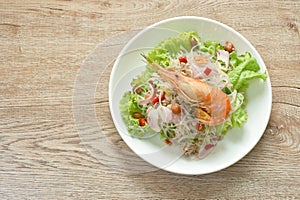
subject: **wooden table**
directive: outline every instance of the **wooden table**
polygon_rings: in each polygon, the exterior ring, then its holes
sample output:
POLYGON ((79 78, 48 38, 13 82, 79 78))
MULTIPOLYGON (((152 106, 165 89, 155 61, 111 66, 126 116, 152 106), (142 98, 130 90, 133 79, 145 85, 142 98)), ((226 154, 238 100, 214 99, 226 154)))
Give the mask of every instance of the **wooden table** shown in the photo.
MULTIPOLYGON (((74 1, 58 0, 45 2, 30 0, 26 3, 14 0, 0 2, 0 120, 0 199, 289 199, 299 199, 300 195, 300 97, 299 93, 300 83, 300 1, 294 0, 281 1, 277 0, 257 1, 164 1, 74 1), (82 143, 73 116, 72 104, 75 82, 81 65, 96 46, 120 34, 132 33, 160 20, 181 15, 202 16, 220 21, 234 28, 246 37, 257 49, 263 58, 270 74, 273 92, 273 103, 271 117, 267 128, 262 138, 255 148, 239 162, 228 168, 212 174, 193 176, 178 175, 159 170, 146 173, 128 174, 103 164, 103 160, 95 158, 82 143)), ((105 70, 102 81, 98 84, 94 101, 80 102, 88 106, 95 106, 98 118, 105 119, 103 129, 110 141, 123 148, 127 147, 119 137, 112 122, 108 107, 107 89, 111 66, 105 70)), ((128 38, 124 38, 118 45, 125 44, 128 38)), ((81 127, 87 131, 90 127, 81 127)), ((110 163, 112 167, 118 163, 110 163)))

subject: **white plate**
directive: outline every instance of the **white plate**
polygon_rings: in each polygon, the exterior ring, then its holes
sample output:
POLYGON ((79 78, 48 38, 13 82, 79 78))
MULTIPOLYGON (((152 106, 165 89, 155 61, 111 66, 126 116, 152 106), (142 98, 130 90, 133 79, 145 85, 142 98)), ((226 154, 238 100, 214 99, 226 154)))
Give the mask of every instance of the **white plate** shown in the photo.
POLYGON ((152 25, 140 32, 134 37, 129 42, 123 49, 115 63, 111 74, 109 86, 109 103, 113 120, 120 135, 129 147, 138 155, 151 164, 155 166, 171 172, 182 174, 205 174, 215 172, 225 168, 237 162, 253 149, 260 139, 264 132, 270 117, 272 101, 271 83, 269 78, 264 82, 257 80, 252 82, 247 92, 249 99, 247 106, 248 116, 248 121, 239 129, 232 129, 218 145, 212 154, 202 160, 193 160, 182 157, 178 158, 178 153, 175 147, 168 147, 158 138, 145 139, 141 140, 130 137, 119 111, 119 102, 124 92, 130 90, 130 81, 143 70, 145 65, 140 55, 141 52, 145 53, 155 46, 160 41, 184 31, 196 31, 200 36, 202 41, 209 40, 217 41, 223 43, 228 40, 234 44, 238 54, 249 52, 257 59, 262 71, 267 70, 262 58, 249 41, 236 31, 229 27, 219 22, 209 19, 198 17, 192 17, 188 16, 168 19, 152 25))

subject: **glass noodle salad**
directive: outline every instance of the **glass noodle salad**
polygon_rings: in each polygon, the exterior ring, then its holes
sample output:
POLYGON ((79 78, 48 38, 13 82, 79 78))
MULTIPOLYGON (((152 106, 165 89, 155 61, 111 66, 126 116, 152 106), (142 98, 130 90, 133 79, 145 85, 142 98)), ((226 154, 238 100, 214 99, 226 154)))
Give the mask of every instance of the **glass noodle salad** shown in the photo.
POLYGON ((183 32, 178 35, 162 41, 155 47, 141 58, 147 63, 144 71, 131 81, 131 91, 125 92, 120 102, 120 109, 123 120, 127 127, 129 133, 134 137, 143 138, 159 134, 163 142, 169 145, 176 145, 181 148, 185 156, 191 156, 201 159, 208 155, 232 127, 241 127, 247 120, 247 115, 246 106, 247 102, 246 91, 249 85, 249 80, 254 79, 260 79, 265 80, 267 76, 266 72, 260 72, 260 68, 256 60, 248 52, 238 55, 234 45, 228 41, 223 45, 215 41, 202 41, 197 33, 193 32, 183 32))

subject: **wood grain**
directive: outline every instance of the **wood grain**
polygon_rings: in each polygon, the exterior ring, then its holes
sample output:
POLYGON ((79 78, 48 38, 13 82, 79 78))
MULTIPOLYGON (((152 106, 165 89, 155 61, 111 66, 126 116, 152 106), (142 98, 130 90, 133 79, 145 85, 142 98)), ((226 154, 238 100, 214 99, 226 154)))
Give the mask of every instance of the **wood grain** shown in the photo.
MULTIPOLYGON (((275 0, 260 1, 256 0, 230 1, 124 1, 84 1, 60 0, 43 2, 35 0, 29 0, 25 3, 14 0, 0 2, 0 180, 0 199, 299 199, 300 193, 300 107, 299 83, 300 71, 300 2, 296 0, 279 1, 275 0), (273 92, 272 114, 267 129, 257 146, 243 159, 229 168, 216 173, 199 176, 185 176, 173 174, 160 170, 147 173, 130 175, 107 166, 90 154, 80 139, 74 122, 72 106, 74 84, 81 65, 98 44, 115 35, 141 29, 160 20, 181 15, 193 15, 211 18, 229 25, 245 36, 258 50, 267 66, 271 80, 273 92)), ((103 131, 109 140, 121 148, 129 150, 115 130, 109 111, 107 89, 111 66, 103 74, 103 81, 99 82, 96 92, 95 101, 81 102, 83 106, 94 106, 103 131)))

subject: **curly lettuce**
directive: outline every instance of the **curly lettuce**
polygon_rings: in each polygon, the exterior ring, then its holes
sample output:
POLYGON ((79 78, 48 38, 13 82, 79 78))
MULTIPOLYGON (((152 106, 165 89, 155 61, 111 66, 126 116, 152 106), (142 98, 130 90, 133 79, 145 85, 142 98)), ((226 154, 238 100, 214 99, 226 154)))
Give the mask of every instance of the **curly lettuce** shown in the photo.
POLYGON ((218 130, 223 134, 226 134, 228 130, 234 127, 238 127, 239 128, 247 121, 248 117, 246 106, 247 102, 246 91, 249 86, 249 81, 253 79, 259 79, 266 80, 267 76, 267 72, 260 72, 260 67, 255 58, 251 57, 251 55, 248 51, 244 54, 238 56, 234 50, 230 55, 230 63, 233 69, 227 73, 230 79, 232 86, 233 90, 237 90, 238 94, 233 106, 236 104, 241 105, 241 106, 233 112, 232 111, 231 117, 225 120, 224 123, 218 126, 218 130), (242 105, 241 101, 243 102, 242 105))
POLYGON ((196 32, 192 31, 190 32, 183 32, 176 36, 168 38, 167 39, 160 42, 152 51, 148 52, 147 57, 151 60, 167 68, 169 67, 170 63, 170 59, 175 58, 177 54, 181 52, 183 48, 187 51, 190 51, 193 46, 192 46, 191 42, 191 38, 193 38, 197 41, 200 41, 200 38, 196 32))
POLYGON ((267 76, 266 72, 256 72, 248 70, 242 72, 238 80, 234 86, 234 90, 235 89, 239 92, 245 92, 246 90, 249 86, 249 80, 250 80, 254 79, 259 78, 263 80, 266 80, 267 76))
POLYGON ((217 56, 216 55, 218 50, 224 50, 224 46, 217 42, 208 40, 208 41, 203 42, 203 44, 201 44, 200 49, 201 51, 210 53, 213 57, 213 59, 216 59, 217 56))
POLYGON ((153 133, 152 129, 146 124, 145 126, 140 126, 139 123, 139 119, 132 117, 133 113, 137 112, 141 113, 142 111, 138 105, 138 96, 134 93, 132 93, 128 91, 129 92, 125 92, 119 103, 120 112, 124 122, 125 123, 129 133, 133 136, 141 137, 147 133, 153 133))
POLYGON ((138 75, 137 77, 132 80, 131 85, 133 87, 143 85, 143 86, 145 89, 148 88, 148 85, 146 84, 151 77, 152 75, 152 70, 150 68, 146 68, 146 70, 145 70, 138 75))
POLYGON ((228 73, 229 76, 234 89, 235 89, 239 92, 245 92, 249 85, 248 81, 252 79, 259 78, 263 79, 264 81, 267 77, 267 76, 266 72, 259 72, 260 68, 258 63, 256 59, 248 56, 248 58, 244 56, 243 55, 244 61, 240 62, 240 64, 235 67, 229 72, 228 73))

